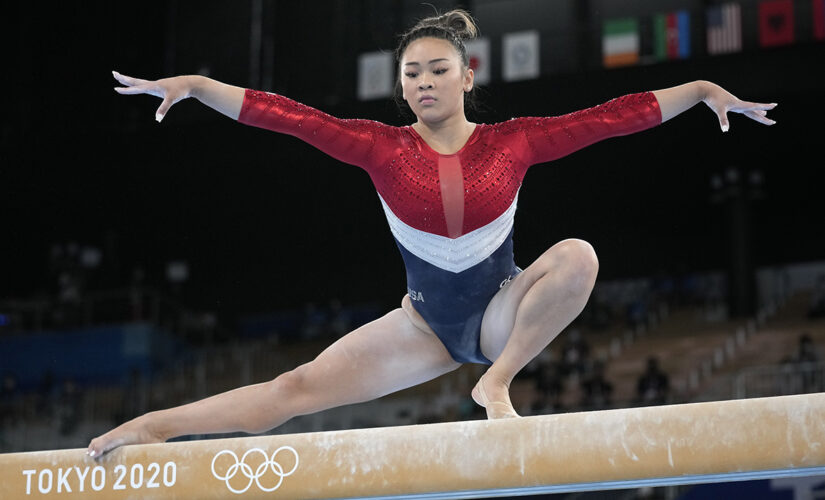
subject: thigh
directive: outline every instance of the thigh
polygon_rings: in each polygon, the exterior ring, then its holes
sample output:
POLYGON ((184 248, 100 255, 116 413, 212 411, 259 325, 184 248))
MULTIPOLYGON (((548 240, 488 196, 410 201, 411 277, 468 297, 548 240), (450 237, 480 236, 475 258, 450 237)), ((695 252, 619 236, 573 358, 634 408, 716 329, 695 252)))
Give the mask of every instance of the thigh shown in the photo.
POLYGON ((482 322, 480 343, 483 354, 492 361, 496 360, 503 350, 513 330, 519 309, 531 287, 540 279, 547 274, 556 272, 565 265, 576 266, 576 260, 587 256, 592 250, 589 244, 581 240, 573 239, 567 239, 555 244, 547 250, 529 266, 496 294, 487 307, 482 322))
POLYGON ((495 362, 503 350, 509 338, 514 326, 519 305, 529 289, 542 275, 536 268, 536 262, 534 262, 498 291, 486 308, 482 321, 480 337, 480 344, 482 352, 489 360, 495 362))
POLYGON ((371 400, 399 390, 425 382, 457 368, 460 364, 454 361, 438 338, 433 334, 416 327, 402 309, 396 309, 382 317, 357 329, 341 338, 325 350, 314 360, 298 368, 302 381, 308 391, 320 391, 334 393, 330 402, 335 405, 348 404, 371 400))

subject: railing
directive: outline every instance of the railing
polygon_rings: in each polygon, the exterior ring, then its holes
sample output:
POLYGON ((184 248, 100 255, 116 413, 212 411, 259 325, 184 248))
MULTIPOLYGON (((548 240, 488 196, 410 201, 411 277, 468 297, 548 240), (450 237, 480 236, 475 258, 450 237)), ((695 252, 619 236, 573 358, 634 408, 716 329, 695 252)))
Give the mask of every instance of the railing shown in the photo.
POLYGON ((734 397, 738 399, 807 393, 825 391, 825 362, 800 362, 750 368, 743 370, 736 375, 733 384, 734 397))

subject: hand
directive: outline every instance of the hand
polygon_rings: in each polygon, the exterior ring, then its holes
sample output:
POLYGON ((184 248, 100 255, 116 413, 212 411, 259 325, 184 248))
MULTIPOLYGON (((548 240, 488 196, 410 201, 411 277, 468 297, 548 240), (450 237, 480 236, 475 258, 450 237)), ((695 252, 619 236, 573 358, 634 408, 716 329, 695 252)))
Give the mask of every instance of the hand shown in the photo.
POLYGON ((156 119, 159 123, 172 105, 191 96, 191 85, 186 77, 177 77, 169 78, 153 81, 134 78, 123 75, 113 70, 113 75, 115 79, 127 87, 115 87, 115 91, 124 95, 147 94, 162 98, 164 100, 156 112, 156 119))
POLYGON ((774 125, 776 122, 766 116, 768 111, 776 107, 777 103, 766 104, 743 101, 737 98, 718 85, 709 83, 703 100, 717 115, 723 132, 727 132, 730 126, 727 115, 728 112, 740 113, 760 123, 767 125, 774 125))
POLYGON ((89 445, 86 454, 94 458, 99 458, 104 454, 118 447, 126 445, 135 444, 160 443, 167 439, 152 429, 151 422, 151 414, 147 414, 129 421, 106 433, 92 440, 89 445))

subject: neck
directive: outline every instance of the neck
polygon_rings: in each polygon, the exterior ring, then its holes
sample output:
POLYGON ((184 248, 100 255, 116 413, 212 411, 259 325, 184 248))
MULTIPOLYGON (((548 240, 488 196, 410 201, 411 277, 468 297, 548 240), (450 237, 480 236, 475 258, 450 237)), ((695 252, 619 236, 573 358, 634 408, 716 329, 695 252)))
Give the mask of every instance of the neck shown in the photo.
POLYGON ((456 152, 464 146, 475 128, 475 124, 467 120, 463 113, 461 113, 449 118, 438 122, 428 122, 419 120, 411 126, 427 143, 431 148, 440 153, 445 154, 451 154, 456 152))

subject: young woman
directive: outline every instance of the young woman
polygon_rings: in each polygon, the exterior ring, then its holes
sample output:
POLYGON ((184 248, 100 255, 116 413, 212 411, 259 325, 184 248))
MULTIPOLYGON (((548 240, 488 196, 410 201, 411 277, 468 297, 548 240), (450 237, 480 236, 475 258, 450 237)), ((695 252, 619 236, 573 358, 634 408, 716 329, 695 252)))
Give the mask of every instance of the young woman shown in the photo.
POLYGON ((91 441, 87 452, 95 457, 121 445, 164 441, 180 435, 243 431, 256 434, 278 426, 293 417, 341 405, 366 401, 430 380, 467 362, 491 365, 472 390, 474 401, 485 407, 489 418, 518 417, 509 400, 509 385, 514 376, 583 310, 596 279, 599 261, 588 242, 572 239, 555 244, 523 271, 514 265, 512 245, 513 220, 519 188, 528 166, 553 160, 600 140, 652 128, 703 101, 717 114, 723 131, 728 129, 727 112, 739 112, 761 123, 774 124, 765 114, 776 105, 743 102, 711 82, 698 81, 667 89, 625 96, 596 107, 559 117, 515 119, 494 125, 472 123, 465 117, 465 101, 473 90, 473 74, 463 42, 476 36, 475 23, 466 11, 457 10, 421 21, 402 37, 397 50, 399 93, 417 119, 411 126, 393 127, 370 120, 340 120, 282 96, 231 86, 197 75, 148 81, 113 73, 122 86, 114 89, 121 94, 151 94, 163 99, 155 117, 160 122, 173 104, 190 96, 239 122, 296 136, 341 161, 365 168, 373 181, 407 269, 408 290, 399 308, 341 338, 312 361, 267 382, 244 387, 189 404, 140 416, 91 441))

